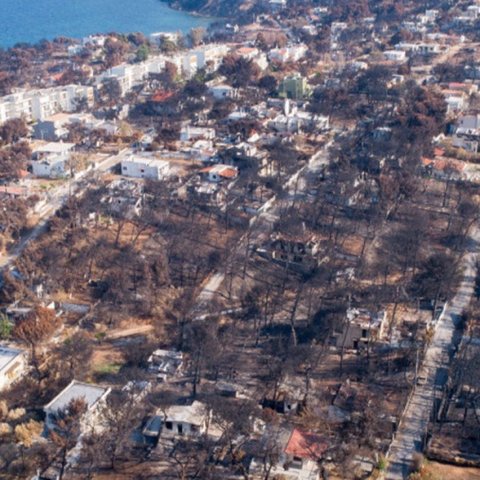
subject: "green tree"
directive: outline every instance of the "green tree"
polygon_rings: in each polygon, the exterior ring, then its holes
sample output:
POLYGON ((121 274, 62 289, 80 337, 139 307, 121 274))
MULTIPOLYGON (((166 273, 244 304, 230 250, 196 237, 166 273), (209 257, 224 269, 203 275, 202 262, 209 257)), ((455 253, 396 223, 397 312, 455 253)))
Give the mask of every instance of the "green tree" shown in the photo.
POLYGON ((11 331, 12 333, 13 326, 6 316, 4 315, 0 315, 0 339, 8 339, 11 335, 11 331))
POLYGON ((143 44, 137 50, 135 58, 136 62, 142 62, 147 60, 149 55, 149 50, 148 45, 144 44, 143 44))

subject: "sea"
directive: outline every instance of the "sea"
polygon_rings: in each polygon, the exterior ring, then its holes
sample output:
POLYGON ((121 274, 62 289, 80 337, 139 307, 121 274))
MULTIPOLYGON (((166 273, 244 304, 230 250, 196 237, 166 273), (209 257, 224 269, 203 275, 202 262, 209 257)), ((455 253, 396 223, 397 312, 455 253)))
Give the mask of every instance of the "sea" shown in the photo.
POLYGON ((114 32, 122 33, 139 32, 146 34, 163 31, 173 32, 180 31, 186 33, 192 28, 202 26, 207 27, 211 19, 194 16, 187 13, 174 10, 159 0, 0 0, 0 48, 7 48, 19 43, 35 43, 43 39, 51 40, 56 37, 62 36, 74 38, 81 38, 92 34, 114 32))

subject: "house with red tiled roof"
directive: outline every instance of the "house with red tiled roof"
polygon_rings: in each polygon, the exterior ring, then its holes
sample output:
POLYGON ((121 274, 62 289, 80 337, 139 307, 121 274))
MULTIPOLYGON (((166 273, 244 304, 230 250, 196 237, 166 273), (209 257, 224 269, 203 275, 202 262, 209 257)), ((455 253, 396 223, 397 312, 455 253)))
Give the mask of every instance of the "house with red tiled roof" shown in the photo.
MULTIPOLYGON (((265 478, 265 468, 270 468, 270 478, 281 478, 287 480, 320 480, 320 474, 319 462, 327 451, 329 444, 325 437, 316 433, 301 430, 296 428, 290 431, 285 431, 275 432, 277 443, 279 450, 278 461, 272 465, 266 465, 259 460, 255 459, 251 463, 249 472, 252 479, 261 479, 265 478)), ((268 435, 271 443, 271 435, 268 435)))
POLYGON ((421 160, 425 173, 439 179, 452 178, 460 178, 465 170, 465 162, 457 159, 442 156, 441 154, 432 158, 424 157, 421 160))
POLYGON ((225 180, 228 181, 237 178, 238 174, 238 169, 228 165, 219 164, 201 169, 199 173, 208 175, 208 180, 212 182, 220 182, 225 180))

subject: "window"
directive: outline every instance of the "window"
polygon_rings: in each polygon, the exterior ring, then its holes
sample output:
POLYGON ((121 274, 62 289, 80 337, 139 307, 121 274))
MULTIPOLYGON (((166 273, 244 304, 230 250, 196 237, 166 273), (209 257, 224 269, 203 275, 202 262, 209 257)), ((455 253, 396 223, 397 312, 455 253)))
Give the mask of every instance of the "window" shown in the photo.
POLYGON ((291 465, 291 467, 297 469, 302 469, 302 458, 295 456, 294 455, 291 465))
POLYGON ((166 429, 171 430, 172 430, 173 426, 172 422, 168 421, 165 424, 166 429))
POLYGON ((368 333, 367 329, 362 329, 362 338, 367 338, 368 334, 368 333))
POLYGON ((178 434, 182 435, 183 433, 183 426, 182 424, 178 424, 177 427, 178 434))

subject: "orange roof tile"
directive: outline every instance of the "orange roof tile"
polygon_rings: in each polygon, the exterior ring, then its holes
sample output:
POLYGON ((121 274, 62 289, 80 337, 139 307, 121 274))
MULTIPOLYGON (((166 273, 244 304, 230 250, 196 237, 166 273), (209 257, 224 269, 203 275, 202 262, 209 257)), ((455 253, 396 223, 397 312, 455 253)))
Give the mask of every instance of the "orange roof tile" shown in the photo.
POLYGON ((151 99, 156 102, 160 102, 164 101, 173 96, 173 92, 157 91, 152 95, 151 99))
POLYGON ((285 453, 294 456, 306 459, 316 460, 320 459, 328 447, 328 445, 324 438, 317 434, 309 432, 303 432, 295 428, 292 432, 289 440, 285 449, 285 453))
POLYGON ((424 166, 428 166, 432 165, 433 169, 444 171, 448 169, 451 169, 458 172, 462 172, 465 168, 465 162, 456 159, 444 157, 442 156, 438 156, 433 159, 422 157, 422 163, 424 166))
POLYGON ((219 173, 219 175, 225 178, 234 178, 238 175, 238 171, 235 168, 231 167, 224 167, 219 173))

